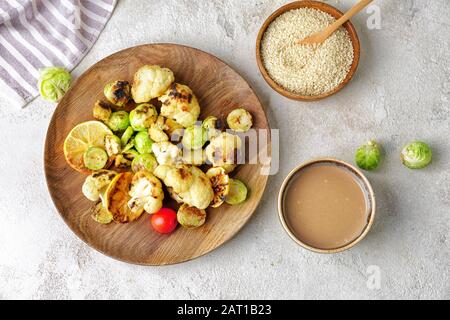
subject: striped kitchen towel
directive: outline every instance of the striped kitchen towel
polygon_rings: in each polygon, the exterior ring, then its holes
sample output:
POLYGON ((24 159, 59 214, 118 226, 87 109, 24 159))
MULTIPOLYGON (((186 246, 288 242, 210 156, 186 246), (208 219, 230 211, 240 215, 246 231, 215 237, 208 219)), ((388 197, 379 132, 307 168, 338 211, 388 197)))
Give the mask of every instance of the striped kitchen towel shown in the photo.
POLYGON ((0 0, 0 94, 7 98, 13 103, 23 107, 39 94, 37 87, 39 68, 51 66, 61 66, 71 71, 81 60, 93 45, 112 14, 117 0, 0 0))

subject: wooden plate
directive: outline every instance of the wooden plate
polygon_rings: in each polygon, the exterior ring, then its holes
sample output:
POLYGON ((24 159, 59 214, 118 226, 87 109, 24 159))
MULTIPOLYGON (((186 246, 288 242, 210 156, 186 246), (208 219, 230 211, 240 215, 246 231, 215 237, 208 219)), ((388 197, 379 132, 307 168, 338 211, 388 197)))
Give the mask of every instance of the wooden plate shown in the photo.
MULTIPOLYGON (((93 204, 82 196, 81 187, 86 177, 70 168, 66 163, 63 151, 63 143, 67 135, 76 124, 92 119, 92 108, 95 101, 102 98, 103 86, 110 81, 120 79, 131 81, 136 70, 144 64, 156 64, 172 69, 175 75, 176 81, 190 86, 199 99, 202 108, 201 119, 211 114, 224 119, 230 111, 239 106, 245 106, 254 116, 254 129, 269 129, 268 121, 261 103, 246 81, 230 67, 215 57, 199 50, 174 44, 153 44, 130 48, 107 57, 88 69, 73 85, 58 105, 50 123, 45 144, 45 173, 50 194, 59 213, 73 232, 89 245, 108 256, 130 263, 146 265, 167 265, 187 261, 203 255, 215 249, 233 237, 248 221, 258 205, 269 177, 260 175, 261 165, 242 164, 231 176, 241 179, 248 185, 250 191, 248 201, 238 206, 224 205, 217 209, 208 209, 207 223, 203 227, 193 230, 188 230, 180 227, 170 235, 159 235, 151 229, 148 215, 143 215, 138 221, 123 225, 115 224, 101 225, 90 219, 89 210, 93 204)), ((270 133, 268 133, 267 152, 270 156, 270 133)))
POLYGON ((297 1, 286 5, 280 8, 267 18, 259 32, 256 43, 256 58, 259 69, 263 77, 270 87, 280 94, 292 100, 305 101, 315 101, 323 99, 335 94, 342 89, 349 83, 356 71, 359 64, 360 56, 360 42, 356 30, 351 22, 348 21, 342 25, 347 31, 351 39, 354 51, 354 58, 349 71, 346 77, 336 88, 329 92, 320 95, 312 96, 307 96, 294 93, 286 89, 280 85, 271 78, 264 65, 261 52, 261 44, 265 33, 270 24, 277 18, 284 13, 295 9, 306 8, 312 8, 320 10, 329 14, 338 20, 343 14, 343 13, 331 5, 322 2, 314 1, 308 1, 297 1))

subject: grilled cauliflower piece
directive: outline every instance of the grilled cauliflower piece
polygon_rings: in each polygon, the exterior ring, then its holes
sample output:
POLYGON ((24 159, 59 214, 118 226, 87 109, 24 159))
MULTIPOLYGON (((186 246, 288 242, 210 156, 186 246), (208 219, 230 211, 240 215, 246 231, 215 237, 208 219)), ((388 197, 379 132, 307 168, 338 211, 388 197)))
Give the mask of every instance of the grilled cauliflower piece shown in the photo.
POLYGON ((197 228, 205 224, 206 218, 206 210, 201 210, 195 207, 192 207, 184 203, 179 209, 177 213, 177 219, 180 224, 184 227, 188 229, 192 229, 197 228))
POLYGON ((173 144, 168 141, 162 141, 164 142, 153 143, 152 148, 152 150, 156 158, 158 163, 161 165, 174 165, 180 162, 180 157, 181 151, 177 146, 173 144))
POLYGON ((229 192, 230 188, 230 180, 228 175, 223 168, 219 167, 214 167, 216 168, 211 168, 206 172, 206 176, 210 179, 214 193, 214 198, 210 205, 211 207, 216 208, 222 205, 225 199, 229 192))
POLYGON ((161 111, 161 115, 174 120, 179 124, 186 128, 194 125, 200 114, 200 107, 197 99, 191 89, 187 86, 175 83, 158 99, 162 104, 161 111))
POLYGON ((215 167, 219 167, 223 165, 236 164, 239 152, 242 146, 242 141, 240 137, 236 135, 230 134, 225 132, 213 139, 206 149, 206 153, 208 161, 215 167))
POLYGON ((246 132, 252 127, 253 123, 252 115, 245 109, 241 108, 239 108, 234 110, 228 115, 227 120, 228 125, 231 130, 238 132, 246 132))
POLYGON ((163 130, 167 130, 167 126, 165 124, 165 118, 161 116, 159 116, 154 124, 151 125, 148 132, 150 137, 154 142, 158 142, 169 141, 169 136, 163 130))
POLYGON ((118 173, 108 170, 101 170, 94 173, 87 177, 82 187, 82 191, 86 198, 90 200, 95 202, 100 200, 100 195, 108 186, 118 173))
POLYGON ((145 65, 138 70, 135 75, 133 84, 132 89, 132 94, 133 98, 136 103, 144 103, 161 96, 170 86, 174 82, 175 78, 173 72, 169 69, 165 68, 155 65, 145 65))
POLYGON ((154 172, 157 177, 161 179, 168 188, 172 188, 173 193, 181 200, 190 206, 193 206, 199 209, 206 209, 214 198, 214 192, 210 181, 206 175, 198 168, 194 166, 183 165, 171 166, 159 165, 154 172))
POLYGON ((136 211, 140 208, 144 208, 147 213, 151 214, 155 213, 161 209, 163 205, 164 194, 161 182, 151 173, 145 170, 144 171, 140 171, 135 174, 131 182, 129 196, 130 194, 131 198, 128 202, 128 206, 132 211, 136 211))
POLYGON ((103 206, 102 202, 99 202, 90 209, 91 218, 95 221, 101 224, 108 224, 112 222, 113 221, 113 217, 111 213, 103 206))
POLYGON ((93 117, 98 120, 105 122, 107 122, 109 119, 112 113, 112 111, 108 103, 104 102, 105 101, 98 100, 95 104, 93 110, 93 117))
POLYGON ((203 149, 191 150, 187 149, 183 149, 182 162, 186 164, 198 166, 200 166, 206 163, 206 154, 204 150, 203 149))
POLYGON ((175 120, 168 118, 165 121, 165 132, 171 137, 175 134, 176 134, 180 137, 182 137, 184 129, 184 127, 176 122, 175 120))

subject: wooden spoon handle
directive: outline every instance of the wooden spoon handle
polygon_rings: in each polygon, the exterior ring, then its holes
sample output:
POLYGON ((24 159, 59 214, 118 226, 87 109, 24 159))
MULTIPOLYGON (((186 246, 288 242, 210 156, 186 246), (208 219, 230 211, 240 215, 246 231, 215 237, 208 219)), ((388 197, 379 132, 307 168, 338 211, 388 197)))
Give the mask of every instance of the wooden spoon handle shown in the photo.
POLYGON ((325 34, 325 39, 327 38, 333 33, 348 20, 358 13, 373 1, 374 0, 361 0, 354 6, 349 10, 340 18, 326 29, 325 34))

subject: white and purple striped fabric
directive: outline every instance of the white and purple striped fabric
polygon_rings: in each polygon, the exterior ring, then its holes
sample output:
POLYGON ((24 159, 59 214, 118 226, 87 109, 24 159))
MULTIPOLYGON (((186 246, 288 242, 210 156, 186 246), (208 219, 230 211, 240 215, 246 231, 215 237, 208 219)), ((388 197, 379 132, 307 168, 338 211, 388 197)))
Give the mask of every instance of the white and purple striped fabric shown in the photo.
POLYGON ((24 106, 39 94, 37 89, 38 73, 39 68, 51 66, 61 66, 71 71, 80 61, 93 45, 112 14, 117 0, 0 0, 0 94, 19 106, 24 106))

